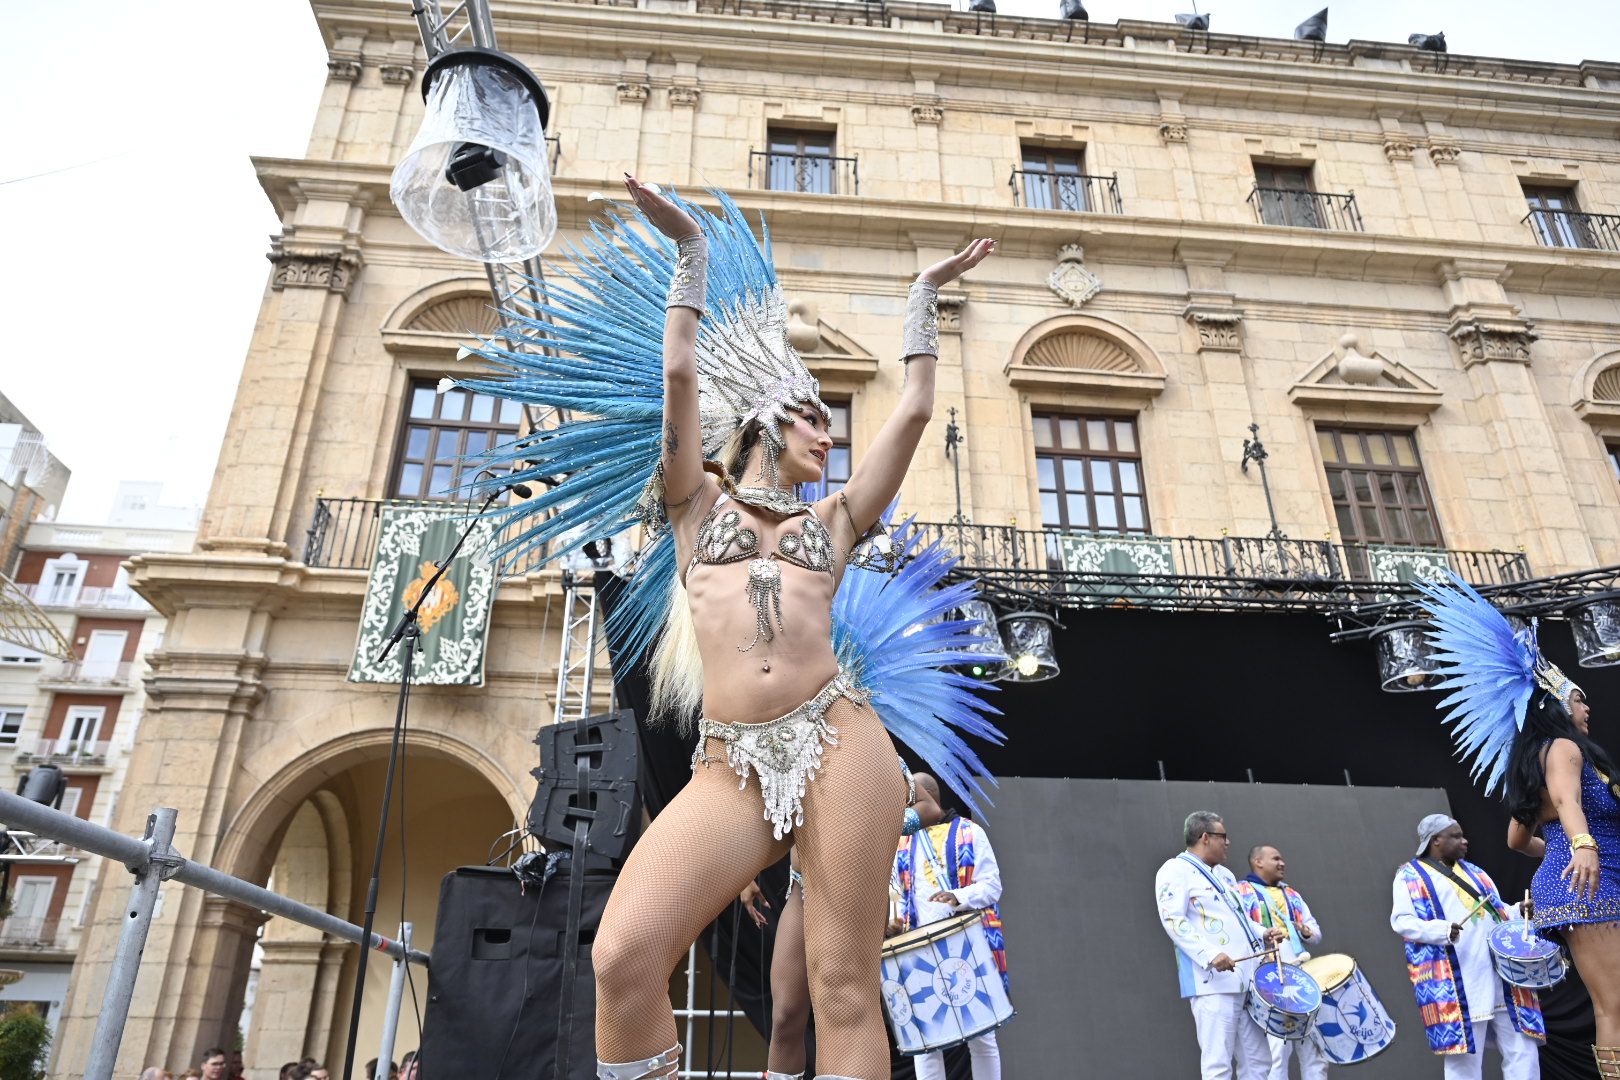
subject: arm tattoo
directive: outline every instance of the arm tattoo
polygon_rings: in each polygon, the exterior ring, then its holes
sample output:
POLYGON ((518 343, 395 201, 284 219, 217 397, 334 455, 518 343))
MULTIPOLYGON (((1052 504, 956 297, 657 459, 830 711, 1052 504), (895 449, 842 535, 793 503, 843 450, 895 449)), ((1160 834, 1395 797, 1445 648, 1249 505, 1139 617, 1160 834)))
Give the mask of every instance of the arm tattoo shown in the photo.
POLYGON ((677 432, 672 420, 666 420, 664 434, 664 446, 666 455, 673 459, 678 451, 679 442, 677 432))

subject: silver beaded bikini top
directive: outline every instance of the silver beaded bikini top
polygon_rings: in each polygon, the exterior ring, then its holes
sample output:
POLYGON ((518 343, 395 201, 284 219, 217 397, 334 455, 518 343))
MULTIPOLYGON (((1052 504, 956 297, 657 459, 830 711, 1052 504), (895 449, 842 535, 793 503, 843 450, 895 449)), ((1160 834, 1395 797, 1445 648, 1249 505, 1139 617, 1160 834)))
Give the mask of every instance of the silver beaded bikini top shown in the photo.
POLYGON ((798 532, 789 532, 778 535, 776 552, 761 554, 759 535, 755 529, 742 524, 742 515, 736 507, 721 511, 730 496, 722 494, 698 527, 691 558, 686 569, 687 576, 696 565, 721 565, 755 559, 779 558, 811 571, 833 574, 832 539, 828 530, 811 508, 805 506, 803 523, 798 532))

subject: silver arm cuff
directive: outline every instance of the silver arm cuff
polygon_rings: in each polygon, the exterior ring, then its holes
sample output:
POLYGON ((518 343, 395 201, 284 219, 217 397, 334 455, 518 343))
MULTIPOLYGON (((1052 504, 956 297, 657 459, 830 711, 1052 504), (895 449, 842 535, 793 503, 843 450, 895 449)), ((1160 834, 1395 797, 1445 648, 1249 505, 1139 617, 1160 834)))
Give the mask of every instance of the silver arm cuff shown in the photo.
POLYGON ((667 298, 666 309, 679 306, 695 309, 701 316, 705 309, 708 246, 706 237, 700 233, 680 239, 677 246, 677 256, 667 298))
POLYGON ((918 355, 938 356, 938 288, 930 282, 918 280, 910 287, 902 336, 901 360, 905 361, 918 355))

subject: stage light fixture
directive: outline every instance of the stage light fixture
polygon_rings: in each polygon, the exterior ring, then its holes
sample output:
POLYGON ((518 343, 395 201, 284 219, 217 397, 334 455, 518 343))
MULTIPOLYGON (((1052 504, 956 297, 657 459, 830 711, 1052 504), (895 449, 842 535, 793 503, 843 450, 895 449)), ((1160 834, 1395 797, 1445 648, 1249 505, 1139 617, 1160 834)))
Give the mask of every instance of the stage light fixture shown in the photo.
POLYGON ((1439 666, 1432 656, 1433 650, 1427 634, 1428 624, 1420 621, 1404 621, 1380 627, 1372 636, 1376 650, 1381 690, 1393 693, 1412 692, 1436 687, 1440 681, 1439 666))
POLYGON ((1089 15, 1080 0, 1060 0, 1060 17, 1065 20, 1076 21, 1089 21, 1089 15))
POLYGON ((1192 14, 1175 14, 1175 21, 1188 30, 1208 32, 1210 23, 1210 14, 1190 13, 1192 14))
POLYGON ((987 14, 993 15, 997 13, 997 8, 994 0, 971 0, 969 6, 969 10, 976 13, 987 14))
POLYGON ((31 801, 47 806, 59 809, 66 787, 66 777, 61 767, 49 764, 39 764, 24 774, 18 783, 18 794, 31 801))
POLYGON ((1584 598, 1565 609, 1565 615, 1569 619, 1580 666, 1592 668, 1620 665, 1620 592, 1611 591, 1584 598))
POLYGON ((422 82, 426 113, 414 141, 392 174, 390 195, 405 221, 429 242, 451 254, 483 262, 520 262, 542 253, 557 233, 557 216, 544 139, 550 104, 540 81, 522 63, 496 50, 470 47, 443 52, 429 63, 422 82))
POLYGON ((1328 8, 1324 8, 1299 24, 1294 31, 1294 39, 1303 41, 1322 42, 1326 41, 1328 19, 1328 8))
POLYGON ((994 681, 1005 677, 1009 670, 1010 659, 997 629, 997 617, 990 603, 981 599, 968 600, 951 617, 973 621, 976 625, 968 631, 974 640, 961 650, 974 655, 978 658, 964 668, 972 677, 987 681, 994 681))
POLYGON ((1447 47, 1444 32, 1430 35, 1418 33, 1409 35, 1408 44, 1421 50, 1442 53, 1447 53, 1447 47))
POLYGON ((1053 630, 1057 622, 1051 615, 1033 611, 1023 611, 1003 616, 1000 620, 1003 641, 1006 652, 1011 658, 1009 669, 1004 678, 1007 682, 1030 683, 1045 681, 1059 675, 1061 670, 1055 656, 1053 641, 1053 630))

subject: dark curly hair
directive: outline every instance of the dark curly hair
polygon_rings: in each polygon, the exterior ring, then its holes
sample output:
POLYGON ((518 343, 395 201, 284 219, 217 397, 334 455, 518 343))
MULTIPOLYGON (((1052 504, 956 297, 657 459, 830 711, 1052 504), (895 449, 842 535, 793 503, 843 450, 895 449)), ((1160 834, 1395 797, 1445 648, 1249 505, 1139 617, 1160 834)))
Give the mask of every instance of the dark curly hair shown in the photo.
POLYGON ((1568 739, 1576 745, 1585 761, 1610 780, 1610 790, 1620 800, 1620 777, 1610 756, 1601 746, 1577 729, 1564 705, 1550 693, 1539 687, 1534 692, 1526 712, 1525 721, 1511 748, 1505 779, 1504 800, 1512 818, 1533 829, 1540 819, 1542 810, 1542 790, 1547 786, 1541 751, 1554 739, 1568 739))

